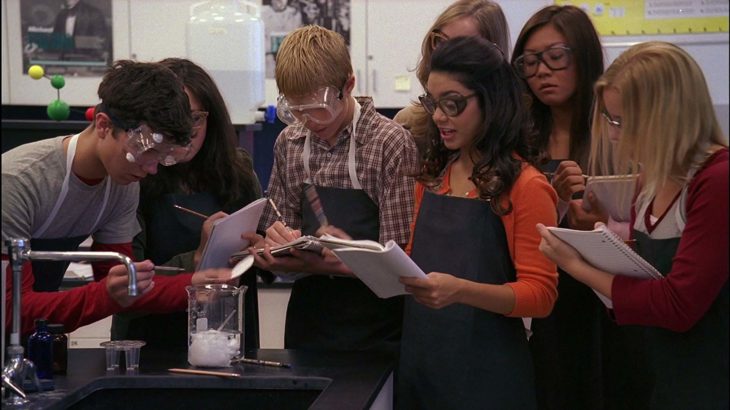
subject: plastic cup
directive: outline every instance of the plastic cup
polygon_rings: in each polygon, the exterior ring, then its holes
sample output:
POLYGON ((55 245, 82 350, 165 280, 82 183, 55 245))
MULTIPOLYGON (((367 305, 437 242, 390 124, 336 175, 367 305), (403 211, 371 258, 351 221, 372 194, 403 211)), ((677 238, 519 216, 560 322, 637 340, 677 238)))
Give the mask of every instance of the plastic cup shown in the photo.
POLYGON ((119 357, 122 351, 125 355, 125 373, 137 373, 139 368, 140 348, 146 344, 146 342, 137 340, 114 340, 101 343, 101 346, 106 349, 106 371, 116 373, 119 369, 119 357))

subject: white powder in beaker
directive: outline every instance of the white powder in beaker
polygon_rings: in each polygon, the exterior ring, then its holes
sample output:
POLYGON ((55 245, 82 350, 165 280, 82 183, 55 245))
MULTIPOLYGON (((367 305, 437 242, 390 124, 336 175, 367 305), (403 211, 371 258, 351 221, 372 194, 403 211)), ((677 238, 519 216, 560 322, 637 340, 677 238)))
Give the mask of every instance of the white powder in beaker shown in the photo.
POLYGON ((188 350, 188 360, 190 364, 194 366, 211 367, 226 367, 230 365, 230 360, 239 354, 240 342, 240 334, 236 333, 219 331, 213 329, 190 334, 192 340, 188 350))

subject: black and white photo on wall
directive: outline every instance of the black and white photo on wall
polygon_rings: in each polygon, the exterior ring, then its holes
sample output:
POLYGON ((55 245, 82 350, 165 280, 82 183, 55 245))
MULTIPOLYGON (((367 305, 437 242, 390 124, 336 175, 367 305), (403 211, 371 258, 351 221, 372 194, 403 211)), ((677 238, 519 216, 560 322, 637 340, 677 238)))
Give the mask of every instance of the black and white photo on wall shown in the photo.
POLYGON ((274 78, 275 57, 280 44, 288 33, 302 26, 312 24, 324 27, 342 34, 347 45, 350 46, 350 0, 262 0, 262 7, 261 16, 264 23, 265 32, 266 78, 274 78))
POLYGON ((41 65, 48 75, 61 74, 67 76, 101 76, 111 64, 113 52, 112 47, 112 0, 20 0, 23 62, 23 72, 27 72, 28 68, 33 65, 41 65))

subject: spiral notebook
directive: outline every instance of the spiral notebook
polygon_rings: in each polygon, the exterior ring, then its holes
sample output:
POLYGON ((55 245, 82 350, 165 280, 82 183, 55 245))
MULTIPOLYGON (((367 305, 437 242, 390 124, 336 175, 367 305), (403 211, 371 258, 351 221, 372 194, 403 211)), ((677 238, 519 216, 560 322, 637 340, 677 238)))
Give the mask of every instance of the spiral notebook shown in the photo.
MULTIPOLYGON (((597 268, 615 275, 619 274, 638 278, 653 279, 659 279, 663 277, 655 268, 632 249, 617 235, 604 226, 602 226, 592 231, 585 231, 554 227, 547 228, 557 237, 574 247, 588 263, 597 268)), ((594 291, 607 307, 612 308, 612 301, 599 293, 594 291)))

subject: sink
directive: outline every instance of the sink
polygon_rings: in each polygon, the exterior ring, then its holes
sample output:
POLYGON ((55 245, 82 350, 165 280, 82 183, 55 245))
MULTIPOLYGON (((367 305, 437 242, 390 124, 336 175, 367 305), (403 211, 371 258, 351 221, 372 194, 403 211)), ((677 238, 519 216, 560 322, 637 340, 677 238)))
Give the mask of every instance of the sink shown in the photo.
POLYGON ((254 377, 243 376, 235 379, 178 375, 141 375, 108 377, 96 379, 70 395, 59 404, 61 408, 78 410, 91 409, 151 409, 155 410, 176 409, 207 409, 242 408, 265 409, 307 409, 330 383, 332 379, 317 377, 262 377, 258 375, 254 377))

